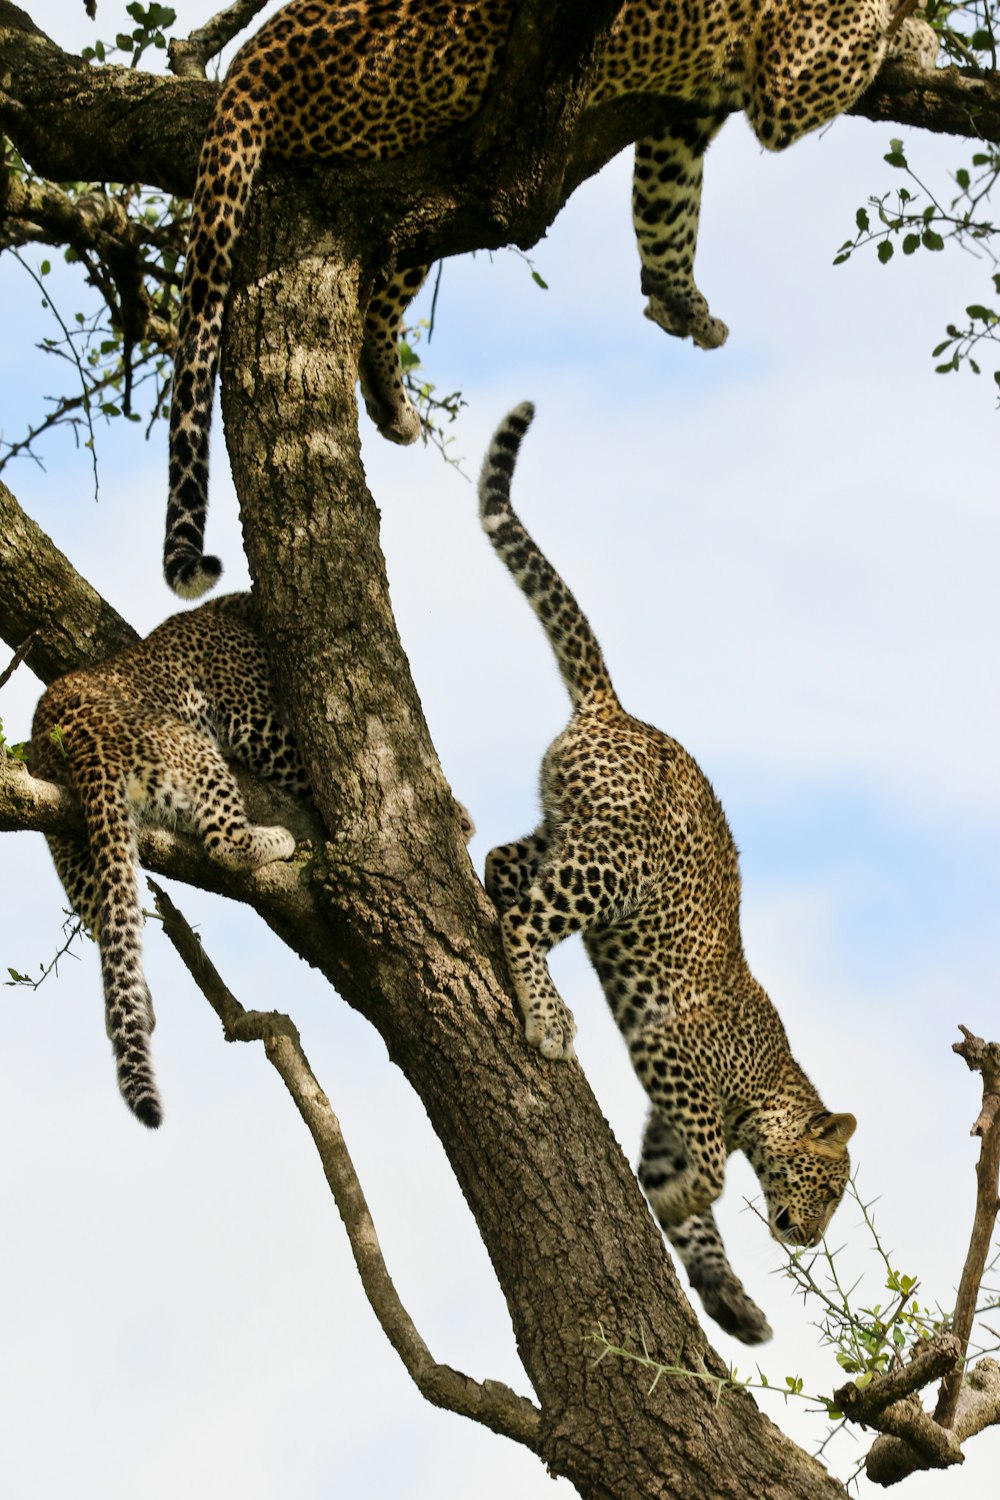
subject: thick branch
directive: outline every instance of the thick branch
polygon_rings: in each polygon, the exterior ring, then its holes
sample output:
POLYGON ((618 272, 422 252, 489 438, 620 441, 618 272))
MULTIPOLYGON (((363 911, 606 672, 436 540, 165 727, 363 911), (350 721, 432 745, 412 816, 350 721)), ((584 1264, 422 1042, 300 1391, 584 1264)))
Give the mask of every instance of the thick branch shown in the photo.
MULTIPOLYGON (((265 896, 271 901, 307 906, 300 896, 303 868, 311 851, 307 841, 319 831, 307 810, 289 797, 264 786, 233 767, 252 817, 260 821, 283 822, 304 842, 298 860, 278 862, 251 872, 232 871, 208 858, 199 840, 159 827, 139 828, 139 853, 142 864, 164 876, 175 878, 221 895, 255 904, 265 896)), ((25 765, 0 751, 0 832, 32 831, 47 834, 83 835, 84 827, 80 807, 70 790, 32 776, 25 765)))
MULTIPOLYGON (((384 223, 393 249, 428 258, 513 242, 527 247, 537 241, 576 186, 629 143, 690 114, 683 102, 634 96, 580 112, 591 55, 616 8, 611 0, 588 0, 588 5, 525 0, 516 13, 512 37, 477 118, 400 162, 335 165, 322 173, 325 200, 356 201, 365 222, 384 223)), ((57 48, 11 0, 0 0, 0 75, 10 81, 0 101, 0 122, 36 173, 53 181, 139 181, 185 197, 193 190, 198 151, 218 86, 203 80, 160 78, 126 68, 92 68, 57 48)), ((886 69, 854 111, 871 117, 974 137, 1000 138, 1000 79, 949 68, 928 76, 901 64, 886 69)))
POLYGON ((267 1058, 279 1074, 312 1136, 329 1186, 345 1226, 365 1293, 380 1325, 421 1393, 434 1404, 472 1419, 536 1451, 538 1445, 541 1414, 536 1406, 499 1381, 479 1382, 435 1360, 399 1298, 383 1258, 373 1220, 335 1114, 304 1053, 298 1031, 288 1016, 273 1012, 247 1012, 222 981, 199 940, 165 892, 151 882, 164 929, 199 988, 219 1016, 228 1041, 263 1041, 267 1058))
MULTIPOLYGON (((988 1426, 1000 1425, 1000 1364, 989 1358, 982 1358, 964 1377, 952 1426, 942 1430, 958 1448, 988 1426)), ((917 1470, 926 1467, 909 1443, 892 1436, 882 1435, 876 1439, 866 1459, 866 1475, 872 1482, 885 1487, 898 1483, 917 1470)))
POLYGON ((872 85, 848 113, 881 122, 905 125, 977 140, 1000 141, 1000 75, 994 72, 950 67, 935 71, 930 77, 914 63, 898 60, 887 64, 872 85))
POLYGON ((135 642, 139 637, 126 621, 89 585, 35 522, 24 513, 9 489, 0 480, 0 635, 15 649, 33 632, 38 632, 27 655, 27 664, 45 684, 70 670, 97 662, 135 642))
POLYGON ((835 1404, 847 1417, 861 1425, 879 1427, 881 1416, 887 1408, 915 1393, 962 1363, 962 1347, 958 1339, 950 1335, 942 1335, 925 1343, 904 1366, 883 1375, 876 1375, 866 1387, 859 1388, 853 1380, 834 1392, 835 1404))

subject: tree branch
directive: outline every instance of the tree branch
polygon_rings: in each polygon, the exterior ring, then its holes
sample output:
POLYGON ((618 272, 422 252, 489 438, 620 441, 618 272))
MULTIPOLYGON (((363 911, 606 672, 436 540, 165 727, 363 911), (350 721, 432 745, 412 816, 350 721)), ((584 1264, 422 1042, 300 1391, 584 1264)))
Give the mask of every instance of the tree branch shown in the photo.
MULTIPOLYGON (((970 1133, 981 1138, 980 1154, 976 1169, 977 1191, 973 1228, 960 1282, 952 1324, 964 1358, 976 1313, 980 1287, 1000 1207, 998 1188, 1000 1184, 1000 1044, 985 1042, 960 1025, 964 1040, 953 1045, 953 1050, 965 1060, 970 1070, 982 1073, 982 1107, 970 1133)), ((943 1381, 934 1418, 944 1427, 953 1426, 962 1384, 962 1373, 960 1369, 943 1381)))
MULTIPOLYGON (((584 109, 582 95, 594 53, 616 7, 612 0, 589 0, 587 5, 524 0, 516 15, 513 33, 477 117, 402 162, 340 164, 321 170, 326 201, 355 195, 369 214, 396 226, 394 249, 431 257, 511 242, 527 247, 541 236, 574 188, 626 145, 691 115, 685 102, 637 95, 584 109), (523 166, 537 152, 531 144, 545 135, 542 125, 555 128, 545 157, 550 170, 523 174, 517 192, 503 190, 499 207, 493 171, 499 161, 504 182, 510 181, 512 160, 523 166), (433 215, 416 209, 433 202, 433 215)), ((58 48, 11 0, 0 0, 0 75, 9 80, 0 101, 0 124, 36 172, 51 181, 138 181, 184 197, 193 191, 199 148, 219 86, 193 77, 161 78, 128 68, 93 68, 58 48)), ((869 117, 979 138, 1000 139, 1000 77, 951 67, 929 76, 901 62, 888 66, 852 112, 869 117)))
POLYGON ((480 1382, 435 1361, 400 1299, 385 1264, 371 1215, 337 1118, 304 1053, 298 1031, 287 1014, 246 1011, 224 983, 192 929, 162 889, 150 881, 164 929, 200 990, 218 1015, 228 1041, 263 1041, 267 1058, 282 1079, 312 1137, 329 1186, 345 1226, 364 1291, 381 1327, 423 1396, 437 1406, 468 1417, 536 1451, 539 1440, 541 1413, 535 1405, 499 1381, 480 1382))
POLYGON ((971 1132, 983 1141, 977 1168, 977 1198, 972 1231, 949 1333, 941 1334, 917 1347, 914 1357, 901 1369, 875 1378, 861 1391, 851 1381, 834 1394, 838 1405, 851 1420, 879 1429, 882 1435, 874 1443, 866 1460, 866 1473, 872 1482, 885 1486, 897 1483, 918 1469, 941 1467, 962 1462, 961 1444, 987 1426, 1000 1423, 1000 1365, 990 1358, 981 1359, 970 1372, 964 1367, 982 1279, 1000 1205, 1000 1043, 986 1043, 962 1025, 963 1040, 952 1047, 983 1080, 983 1103, 971 1132), (915 1392, 943 1375, 934 1417, 925 1413, 915 1392))
POLYGON ((173 38, 168 41, 169 66, 172 73, 179 78, 205 78, 207 61, 218 54, 233 38, 239 34, 264 7, 268 0, 235 0, 235 2, 219 12, 201 27, 193 31, 185 38, 173 38))

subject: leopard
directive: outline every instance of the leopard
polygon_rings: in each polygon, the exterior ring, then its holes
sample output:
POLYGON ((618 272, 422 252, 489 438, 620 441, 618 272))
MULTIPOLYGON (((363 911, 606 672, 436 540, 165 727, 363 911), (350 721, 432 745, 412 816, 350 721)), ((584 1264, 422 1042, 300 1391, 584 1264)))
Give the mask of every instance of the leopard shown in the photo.
MULTIPOLYGON (((204 553, 211 411, 224 317, 248 196, 264 159, 379 162, 412 152, 473 117, 481 104, 506 43, 518 0, 291 0, 238 50, 218 96, 200 153, 180 300, 169 423, 169 483, 164 560, 166 582, 181 598, 200 598, 221 575, 221 561, 204 553)), ((644 315, 668 333, 710 350, 726 342, 728 326, 713 315, 693 276, 705 152, 729 113, 742 110, 763 146, 778 152, 850 107, 871 83, 890 49, 933 68, 937 38, 927 21, 904 14, 911 0, 625 0, 604 43, 587 107, 638 92, 684 102, 686 119, 636 143, 632 211, 640 259, 644 315)), ((404 385, 398 337, 404 311, 426 277, 427 266, 401 261, 378 274, 367 305, 358 376, 367 412, 384 438, 403 445, 417 440, 422 423, 404 385)))
POLYGON ((81 805, 85 832, 47 834, 48 845, 71 907, 98 943, 104 992, 106 1028, 116 1062, 118 1086, 126 1105, 142 1124, 154 1130, 162 1123, 163 1109, 152 1066, 150 1036, 156 1021, 142 957, 143 916, 137 880, 137 827, 140 821, 192 831, 211 858, 230 870, 247 871, 293 856, 297 841, 286 827, 251 824, 230 763, 235 762, 308 802, 312 793, 293 735, 276 704, 252 595, 234 592, 167 619, 147 637, 106 660, 56 679, 40 698, 33 719, 28 762, 33 775, 69 787, 81 805))
POLYGON ((853 1114, 829 1112, 794 1056, 777 1009, 747 965, 740 929, 741 880, 736 846, 721 804, 697 762, 674 738, 628 714, 616 695, 599 642, 571 591, 532 539, 511 506, 510 486, 520 445, 534 415, 531 402, 514 408, 497 429, 484 461, 479 485, 480 523, 545 629, 573 707, 570 721, 545 752, 540 773, 542 820, 529 835, 492 849, 486 859, 484 884, 498 915, 503 952, 529 1044, 550 1060, 573 1059, 576 1022, 549 975, 548 955, 557 944, 579 931, 650 1105, 637 1174, 650 1206, 707 1312, 723 1329, 749 1345, 768 1339, 771 1327, 732 1268, 712 1208, 722 1192, 728 1156, 740 1149, 752 1164, 763 1193, 771 1235, 785 1246, 813 1246, 823 1236, 850 1176, 847 1143, 857 1126, 853 1114))

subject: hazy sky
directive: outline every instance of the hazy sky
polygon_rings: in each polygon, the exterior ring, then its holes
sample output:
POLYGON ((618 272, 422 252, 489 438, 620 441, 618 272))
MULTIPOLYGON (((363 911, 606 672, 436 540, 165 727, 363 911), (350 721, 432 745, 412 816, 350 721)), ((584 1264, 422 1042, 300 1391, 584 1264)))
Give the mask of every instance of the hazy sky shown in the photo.
MULTIPOLYGON (((989 300, 988 264, 957 252, 830 266, 865 197, 900 180, 882 160, 892 129, 846 119, 780 157, 765 157, 741 119, 730 122, 709 155, 698 281, 732 333, 725 349, 704 354, 643 320, 625 156, 580 190, 532 259, 550 287, 542 292, 513 254, 446 264, 427 369, 441 390, 465 393, 454 449, 474 477, 492 427, 520 399, 538 405, 515 481, 515 504, 589 612, 625 705, 682 740, 714 781, 742 852, 745 947, 827 1105, 859 1116, 854 1157, 897 1267, 921 1278, 924 1300, 951 1305, 972 1217, 976 1082, 949 1052, 960 1022, 996 1038, 1000 978, 997 744, 997 415, 990 376, 934 375, 930 351, 968 303, 989 300)), ((130 1119, 118 1097, 104 1025, 96 951, 88 945, 37 992, 3 990, 0 1189, 6 1209, 0 1259, 9 1287, 0 1357, 5 1484, 16 1499, 227 1497, 532 1500, 559 1494, 532 1455, 420 1400, 372 1317, 307 1135, 258 1049, 224 1047, 216 1021, 151 923, 146 966, 159 1017, 153 1050, 167 1117, 155 1138, 130 1119)), ((534 826, 538 761, 569 710, 545 638, 479 531, 473 487, 429 449, 393 450, 362 417, 365 465, 378 504, 399 627, 446 774, 479 825, 471 857, 534 826)), ((421 1108, 370 1029, 243 910, 182 889, 176 897, 244 1004, 290 1009, 351 1147, 399 1293, 438 1360, 529 1391, 488 1259, 421 1108)), ((137 628, 149 629, 174 608, 160 577, 167 435, 100 431, 101 495, 94 506, 87 456, 59 435, 3 475, 26 508, 137 628)), ((810 1389, 830 1390, 842 1376, 780 1274, 781 1253, 742 1205, 753 1175, 734 1158, 721 1217, 734 1263, 776 1328, 758 1361, 772 1382, 800 1373, 810 1389)), ((580 1058, 622 1148, 635 1160, 646 1104, 581 948, 572 942, 553 958, 554 976, 578 1016, 580 1058)), ((1 258, 0 428, 15 438, 64 376, 31 348, 50 332, 25 273, 1 258)), ((32 971, 58 947, 63 898, 40 836, 6 840, 7 898, 0 909, 0 965, 32 971)), ((236 510, 217 417, 208 546, 225 558, 229 587, 244 585, 236 510)), ((996 1480, 996 1433, 975 1440, 962 1470, 908 1481, 908 1497, 979 1497, 996 1480)), ((78 0, 48 0, 38 18, 70 50, 117 29, 123 12, 104 0, 94 29, 78 0)), ((964 144, 905 133, 911 162, 947 196, 947 169, 965 161, 964 144)), ((853 1266, 871 1273, 861 1300, 886 1301, 854 1207, 843 1206, 831 1230, 853 1266)), ((23 668, 0 699, 9 737, 26 736, 37 686, 23 668)), ((769 1414, 807 1445, 820 1441, 824 1423, 772 1400, 769 1414)), ((845 1476, 864 1449, 846 1435, 826 1457, 845 1476)), ((709 1326, 717 1348, 749 1372, 748 1352, 709 1326)), ((53 282, 65 315, 79 306, 71 276, 53 282)), ((204 20, 208 5, 179 5, 182 29, 204 20)))

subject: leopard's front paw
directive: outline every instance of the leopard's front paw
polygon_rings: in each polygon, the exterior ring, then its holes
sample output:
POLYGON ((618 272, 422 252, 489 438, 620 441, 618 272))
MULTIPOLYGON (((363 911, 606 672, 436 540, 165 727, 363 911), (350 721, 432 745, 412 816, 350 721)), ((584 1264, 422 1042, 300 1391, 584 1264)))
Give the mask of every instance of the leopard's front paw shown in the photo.
POLYGON ((691 1271, 691 1285, 698 1293, 705 1310, 722 1329, 746 1344, 753 1345, 768 1341, 772 1336, 772 1330, 765 1316, 748 1295, 741 1281, 729 1270, 713 1269, 700 1273, 696 1270, 691 1271))
POLYGON ((672 335, 683 338, 690 337, 697 347, 708 349, 721 347, 728 338, 728 327, 723 321, 711 316, 703 297, 697 294, 701 305, 673 299, 667 300, 651 296, 644 310, 644 316, 672 335))
POLYGON ((572 1013, 561 1000, 557 999, 533 1009, 525 1016, 525 1035, 529 1045, 538 1049, 548 1060, 572 1060, 576 1056, 573 1041, 577 1027, 572 1013))
POLYGON ((379 339, 366 339, 359 364, 359 382, 368 416, 385 439, 400 445, 408 445, 416 441, 421 431, 421 420, 406 391, 395 339, 387 348, 379 339))

